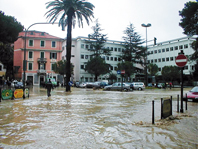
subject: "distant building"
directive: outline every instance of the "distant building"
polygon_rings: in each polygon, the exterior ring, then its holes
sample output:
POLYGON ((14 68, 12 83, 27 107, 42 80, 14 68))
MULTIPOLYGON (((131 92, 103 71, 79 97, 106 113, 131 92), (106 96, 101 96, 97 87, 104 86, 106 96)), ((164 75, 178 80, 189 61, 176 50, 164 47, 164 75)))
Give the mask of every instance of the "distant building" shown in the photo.
MULTIPOLYGON (((35 31, 29 31, 27 32, 26 41, 26 50, 27 70, 25 71, 26 75, 25 81, 26 80, 27 80, 33 85, 40 85, 45 81, 46 77, 52 77, 56 79, 58 82, 61 77, 59 74, 54 73, 52 65, 53 64, 61 60, 62 47, 62 43, 63 39, 58 37, 52 36, 45 32, 35 31)), ((23 73, 24 75, 23 67, 24 53, 25 37, 25 33, 24 31, 19 33, 18 39, 14 44, 14 67, 17 68, 17 72, 15 72, 15 77, 18 81, 19 80, 23 79, 23 73)))
MULTIPOLYGON (((71 61, 71 62, 74 66, 74 76, 73 74, 72 79, 73 81, 88 82, 93 82, 94 80, 94 76, 85 71, 84 69, 88 61, 93 53, 87 50, 90 48, 90 45, 85 41, 89 39, 86 37, 78 37, 72 39, 71 61)), ((117 75, 117 71, 117 64, 121 62, 120 58, 119 57, 124 49, 124 46, 123 46, 121 41, 107 40, 104 47, 108 48, 112 50, 111 55, 109 56, 102 55, 102 57, 106 62, 107 63, 111 65, 110 69, 112 72, 118 76, 116 81, 121 81, 121 75, 117 75)), ((137 75, 134 75, 129 78, 126 80, 124 81, 135 81, 138 79, 144 79, 144 76, 141 77, 143 70, 142 66, 139 64, 134 64, 138 73, 137 75)), ((66 56, 66 40, 65 42, 64 40, 63 45, 62 59, 66 59, 65 54, 66 56)), ((109 76, 109 74, 104 74, 106 75, 102 75, 97 79, 102 80, 107 80, 109 76)))
MULTIPOLYGON (((194 51, 191 46, 191 44, 194 40, 195 42, 195 38, 189 37, 183 37, 185 38, 180 38, 162 42, 158 43, 156 44, 158 45, 152 45, 148 46, 148 53, 149 51, 150 55, 148 55, 148 63, 152 63, 157 65, 159 69, 158 75, 161 75, 162 68, 165 66, 177 66, 175 62, 175 60, 179 53, 180 53, 182 49, 184 53, 184 55, 188 56, 193 54, 194 52, 194 51)), ((184 68, 184 74, 188 76, 193 73, 195 69, 194 64, 195 66, 195 62, 188 61, 185 67, 184 68)))

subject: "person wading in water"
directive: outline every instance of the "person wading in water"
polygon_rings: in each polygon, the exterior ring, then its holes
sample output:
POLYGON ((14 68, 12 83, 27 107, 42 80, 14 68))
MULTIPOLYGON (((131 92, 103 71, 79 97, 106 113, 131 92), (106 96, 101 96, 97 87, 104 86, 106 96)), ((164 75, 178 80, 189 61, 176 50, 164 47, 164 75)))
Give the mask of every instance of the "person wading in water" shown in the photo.
POLYGON ((48 80, 50 81, 46 83, 47 93, 48 98, 50 95, 51 97, 51 89, 53 89, 53 85, 51 81, 51 79, 48 80))

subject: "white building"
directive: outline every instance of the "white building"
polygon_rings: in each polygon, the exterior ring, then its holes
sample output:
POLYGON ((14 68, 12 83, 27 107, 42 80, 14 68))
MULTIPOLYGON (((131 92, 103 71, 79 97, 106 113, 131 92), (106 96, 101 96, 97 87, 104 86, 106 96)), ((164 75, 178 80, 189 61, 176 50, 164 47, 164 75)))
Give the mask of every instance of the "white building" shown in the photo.
MULTIPOLYGON (((88 82, 93 82, 95 77, 84 70, 86 64, 85 64, 90 58, 93 53, 87 50, 87 48, 88 50, 90 45, 86 43, 86 39, 87 40, 89 39, 85 37, 79 37, 72 39, 71 62, 74 66, 74 72, 73 81, 88 82)), ((110 64, 112 67, 111 66, 112 73, 117 74, 117 65, 120 61, 119 57, 122 53, 122 51, 124 48, 121 41, 119 41, 107 40, 104 47, 108 48, 112 50, 111 55, 112 56, 101 56, 105 59, 106 63, 110 64)), ((62 59, 67 59, 65 58, 66 52, 66 40, 65 42, 64 40, 63 45, 62 59)), ((99 80, 105 80, 108 78, 108 74, 104 75, 99 76, 99 80)), ((135 68, 136 67, 140 69, 144 69, 141 66, 141 65, 136 64, 135 68)), ((121 76, 119 75, 117 75, 117 81, 121 81, 121 76)), ((136 78, 134 77, 136 76, 132 76, 132 79, 136 78)))
MULTIPOLYGON (((182 49, 184 53, 184 55, 188 56, 194 53, 194 51, 191 46, 191 44, 194 40, 195 42, 195 38, 189 37, 183 37, 185 38, 180 38, 163 42, 157 43, 157 45, 152 45, 148 46, 148 53, 149 51, 150 55, 148 55, 148 62, 151 63, 155 64, 158 66, 159 70, 158 75, 161 75, 162 68, 165 66, 177 66, 175 62, 175 60, 179 53, 180 53, 182 49)), ((184 69, 183 73, 187 75, 188 75, 194 71, 194 68, 195 62, 190 62, 189 60, 184 68, 184 69)))

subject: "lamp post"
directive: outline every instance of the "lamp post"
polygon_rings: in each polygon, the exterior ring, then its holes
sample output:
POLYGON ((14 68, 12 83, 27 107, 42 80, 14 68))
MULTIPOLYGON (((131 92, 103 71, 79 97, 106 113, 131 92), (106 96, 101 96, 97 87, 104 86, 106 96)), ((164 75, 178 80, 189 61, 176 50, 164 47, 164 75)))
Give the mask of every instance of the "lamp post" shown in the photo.
POLYGON ((30 27, 31 27, 38 24, 59 24, 57 22, 51 23, 45 22, 41 22, 39 23, 34 23, 32 24, 26 29, 25 30, 24 45, 24 56, 23 65, 23 69, 24 73, 23 74, 23 79, 24 89, 25 91, 25 87, 26 73, 27 66, 26 55, 26 39, 27 33, 30 27))
POLYGON ((146 52, 145 62, 146 66, 145 69, 145 73, 146 87, 148 85, 148 81, 147 70, 147 28, 151 26, 151 25, 149 22, 147 25, 143 24, 141 24, 141 26, 146 28, 146 50, 145 54, 146 52))

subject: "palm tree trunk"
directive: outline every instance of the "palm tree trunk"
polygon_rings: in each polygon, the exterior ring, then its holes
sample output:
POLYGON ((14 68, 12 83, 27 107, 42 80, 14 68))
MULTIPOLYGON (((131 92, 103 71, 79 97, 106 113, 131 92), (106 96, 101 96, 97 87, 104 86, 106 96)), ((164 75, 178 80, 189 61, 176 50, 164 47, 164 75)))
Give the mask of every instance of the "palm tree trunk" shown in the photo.
POLYGON ((66 51, 67 49, 66 54, 66 61, 67 59, 66 66, 66 92, 72 91, 71 90, 71 86, 70 88, 69 83, 71 75, 71 67, 70 69, 71 63, 71 52, 72 36, 71 34, 72 30, 72 14, 74 13, 69 11, 68 16, 68 21, 67 32, 66 51))

